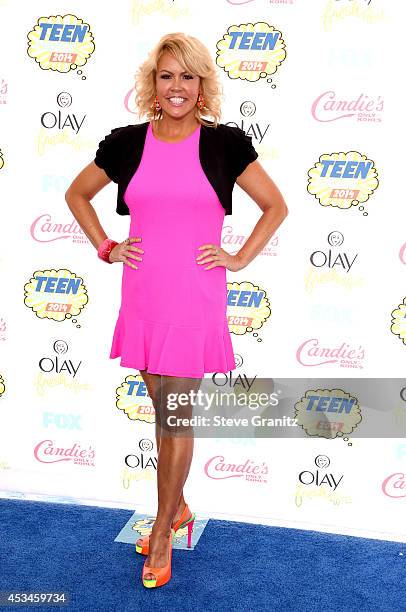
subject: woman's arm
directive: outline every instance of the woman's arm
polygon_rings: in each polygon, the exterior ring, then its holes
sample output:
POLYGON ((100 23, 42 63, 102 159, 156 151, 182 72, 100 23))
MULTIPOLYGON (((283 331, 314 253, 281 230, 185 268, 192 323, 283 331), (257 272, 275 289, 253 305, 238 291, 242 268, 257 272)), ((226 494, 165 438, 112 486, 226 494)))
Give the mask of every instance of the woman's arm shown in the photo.
POLYGON ((261 209, 263 213, 254 228, 251 234, 240 250, 235 255, 231 255, 216 245, 210 243, 199 246, 198 249, 204 251, 196 259, 199 265, 209 264, 204 270, 210 270, 218 265, 223 266, 232 271, 239 271, 245 267, 260 253, 287 215, 288 209, 281 193, 276 185, 262 167, 259 162, 256 160, 249 163, 241 174, 237 177, 236 182, 253 200, 261 209))
POLYGON ((65 194, 65 199, 73 215, 83 231, 96 249, 108 237, 100 223, 96 213, 90 201, 97 193, 111 181, 107 174, 92 161, 78 174, 69 187, 65 194))
MULTIPOLYGON (((65 194, 65 199, 73 215, 85 234, 96 249, 100 248, 99 247, 108 236, 102 227, 95 210, 91 204, 90 201, 100 190, 108 184, 111 180, 104 170, 100 168, 92 161, 78 174, 69 187, 65 194)), ((121 241, 110 251, 109 258, 109 262, 122 262, 135 270, 139 267, 130 260, 135 260, 142 261, 142 257, 138 255, 144 253, 144 250, 121 241)), ((130 243, 141 241, 141 237, 130 237, 130 243)))
POLYGON ((237 177, 236 182, 253 200, 260 208, 264 212, 255 226, 251 234, 240 250, 234 255, 241 261, 241 267, 245 267, 251 261, 261 252, 287 215, 288 211, 284 198, 276 185, 257 160, 250 163, 242 173, 237 177))

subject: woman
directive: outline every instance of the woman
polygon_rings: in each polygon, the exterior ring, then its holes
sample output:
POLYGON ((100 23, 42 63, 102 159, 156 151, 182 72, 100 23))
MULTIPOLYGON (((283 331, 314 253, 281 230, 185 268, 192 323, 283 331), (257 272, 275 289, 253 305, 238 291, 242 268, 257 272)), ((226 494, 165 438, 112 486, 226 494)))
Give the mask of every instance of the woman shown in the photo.
MULTIPOLYGON (((226 372, 236 368, 226 316, 226 269, 234 272, 243 269, 265 246, 287 214, 286 204, 278 188, 260 165, 250 138, 240 129, 219 123, 221 93, 215 65, 206 47, 196 38, 180 33, 163 36, 136 74, 136 100, 140 113, 148 118, 147 122, 115 128, 100 142, 95 159, 80 172, 64 195, 71 211, 102 259, 108 263, 123 262, 122 301, 115 329, 110 358, 121 356, 120 365, 139 370, 154 405, 156 416, 158 511, 150 536, 137 540, 137 551, 147 555, 142 572, 143 585, 148 587, 161 586, 171 578, 172 539, 178 529, 188 526, 190 538, 194 517, 184 499, 183 490, 193 455, 193 435, 188 428, 180 429, 166 423, 168 394, 197 391, 205 372, 226 372), (230 255, 220 247, 224 214, 231 214, 231 194, 235 181, 262 210, 262 215, 249 238, 236 255, 230 255), (130 237, 120 243, 108 238, 90 201, 111 179, 118 184, 117 213, 131 215, 130 237)), ((176 416, 192 416, 192 405, 178 406, 176 416)))

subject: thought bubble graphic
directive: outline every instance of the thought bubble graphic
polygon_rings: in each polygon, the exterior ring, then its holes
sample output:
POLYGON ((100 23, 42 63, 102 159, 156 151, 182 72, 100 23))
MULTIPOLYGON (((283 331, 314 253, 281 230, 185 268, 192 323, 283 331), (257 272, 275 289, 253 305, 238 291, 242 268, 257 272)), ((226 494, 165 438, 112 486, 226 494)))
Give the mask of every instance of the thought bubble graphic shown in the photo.
POLYGON ((125 413, 130 420, 143 421, 147 423, 155 423, 155 410, 151 399, 147 391, 145 383, 140 374, 136 375, 128 375, 120 386, 116 390, 116 404, 117 408, 125 413))
POLYGON ((84 306, 88 301, 87 290, 81 277, 76 276, 76 274, 67 269, 51 270, 40 270, 35 272, 29 282, 24 285, 25 293, 24 304, 31 309, 40 319, 47 318, 60 322, 80 314, 84 306))
POLYGON ((398 336, 402 340, 405 345, 406 343, 406 296, 396 309, 394 309, 391 314, 392 316, 392 324, 390 329, 393 334, 398 336))
POLYGON ((322 154, 317 163, 308 171, 308 192, 317 198, 322 206, 330 206, 345 209, 366 202, 378 186, 377 171, 372 160, 370 160, 364 155, 356 151, 322 154))
POLYGON ((150 534, 156 517, 151 517, 149 518, 139 519, 135 521, 132 525, 131 529, 138 532, 141 536, 144 536, 150 534))
POLYGON ((228 294, 227 299, 227 315, 228 325, 230 332, 235 334, 240 335, 260 329, 271 313, 270 303, 265 291, 254 285, 250 281, 227 283, 228 294))
POLYGON ((6 390, 5 383, 3 376, 0 373, 0 398, 5 392, 5 388, 6 390))
POLYGON ((222 39, 217 42, 217 51, 216 62, 219 67, 223 68, 231 79, 240 79, 253 82, 274 74, 286 57, 285 44, 282 37, 282 33, 270 25, 264 22, 231 25, 222 39))
POLYGON ((85 23, 79 18, 71 14, 61 16, 40 17, 36 25, 28 34, 28 47, 27 52, 30 57, 34 58, 43 70, 52 70, 65 73, 85 65, 95 48, 89 24, 85 23))
POLYGON ((357 398, 353 396, 341 389, 319 389, 315 390, 307 390, 305 394, 295 405, 295 417, 298 423, 309 436, 315 436, 330 439, 347 435, 354 431, 362 419, 360 408, 357 398))

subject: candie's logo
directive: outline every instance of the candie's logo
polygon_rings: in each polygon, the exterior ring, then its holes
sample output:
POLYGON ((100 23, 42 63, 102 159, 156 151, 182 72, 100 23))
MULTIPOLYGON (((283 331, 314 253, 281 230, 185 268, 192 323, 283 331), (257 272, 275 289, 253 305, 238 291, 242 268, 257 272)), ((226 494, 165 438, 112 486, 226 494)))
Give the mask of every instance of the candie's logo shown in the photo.
MULTIPOLYGON (((40 17, 33 29, 28 35, 28 55, 35 60, 43 70, 52 70, 64 73, 74 70, 85 65, 95 48, 89 24, 84 23, 81 19, 71 14, 61 16, 40 17)), ((82 79, 87 78, 82 75, 82 79)))
POLYGON ((34 272, 33 276, 28 283, 24 285, 25 293, 24 304, 32 310, 41 319, 45 318, 52 319, 59 322, 78 316, 88 301, 87 291, 82 278, 78 277, 68 269, 50 270, 38 271, 34 272))
POLYGON ((340 389, 318 389, 316 390, 308 390, 305 394, 295 405, 295 417, 298 423, 309 436, 316 436, 330 439, 347 435, 354 431, 362 419, 360 408, 357 398, 340 389))
MULTIPOLYGON (((314 195, 321 205, 325 207, 330 206, 345 209, 365 203, 378 186, 377 172, 373 161, 357 151, 350 151, 346 153, 342 152, 321 155, 318 162, 308 171, 308 192, 314 195)), ((367 215, 363 205, 357 208, 367 215)))
MULTIPOLYGON (((265 291, 249 282, 240 282, 227 283, 228 294, 227 301, 227 313, 228 325, 230 332, 235 334, 240 335, 260 329, 271 313, 270 303, 265 291)), ((257 337, 257 333, 252 334, 257 337)), ((262 339, 256 338, 260 341, 262 339)))
POLYGON ((268 77, 268 82, 272 82, 270 75, 274 74, 286 57, 285 45, 281 32, 264 22, 231 25, 222 39, 217 42, 217 53, 216 62, 219 67, 223 68, 231 79, 240 79, 253 82, 268 77))

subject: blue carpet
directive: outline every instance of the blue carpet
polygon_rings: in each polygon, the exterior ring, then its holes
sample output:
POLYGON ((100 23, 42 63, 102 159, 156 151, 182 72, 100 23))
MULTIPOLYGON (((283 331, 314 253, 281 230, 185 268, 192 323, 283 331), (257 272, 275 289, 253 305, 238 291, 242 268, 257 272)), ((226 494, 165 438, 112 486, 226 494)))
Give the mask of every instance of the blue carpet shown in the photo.
POLYGON ((144 556, 137 555, 133 546, 113 541, 118 532, 131 516, 133 511, 30 501, 0 499, 1 519, 0 590, 47 592, 65 591, 70 594, 72 604, 56 608, 48 606, 16 606, 0 609, 39 610, 71 610, 87 612, 214 611, 219 612, 294 611, 406 611, 405 583, 406 573, 406 544, 292 529, 254 525, 210 519, 194 551, 173 550, 173 577, 167 585, 156 589, 144 589, 140 579, 144 556))

